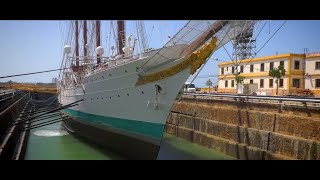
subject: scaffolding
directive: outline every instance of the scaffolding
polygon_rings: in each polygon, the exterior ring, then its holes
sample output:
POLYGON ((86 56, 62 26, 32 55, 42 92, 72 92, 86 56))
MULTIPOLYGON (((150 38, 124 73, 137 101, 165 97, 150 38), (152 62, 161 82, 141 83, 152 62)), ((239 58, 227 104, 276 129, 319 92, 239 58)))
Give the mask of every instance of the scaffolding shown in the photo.
POLYGON ((244 31, 235 38, 234 37, 233 44, 233 59, 236 63, 237 62, 240 60, 241 63, 241 60, 246 59, 253 58, 256 54, 256 40, 254 36, 253 38, 254 24, 256 23, 252 23, 248 29, 244 31))

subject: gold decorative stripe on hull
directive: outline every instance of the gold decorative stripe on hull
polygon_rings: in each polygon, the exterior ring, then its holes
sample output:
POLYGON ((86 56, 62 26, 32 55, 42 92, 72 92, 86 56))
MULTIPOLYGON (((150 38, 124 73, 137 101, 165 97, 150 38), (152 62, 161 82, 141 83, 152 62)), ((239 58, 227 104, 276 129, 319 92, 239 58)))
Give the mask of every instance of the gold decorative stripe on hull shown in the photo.
POLYGON ((217 38, 213 37, 210 42, 204 45, 198 50, 192 53, 188 56, 183 59, 180 63, 173 66, 167 69, 161 70, 161 71, 139 77, 138 82, 137 80, 136 86, 149 83, 163 79, 169 77, 178 73, 184 70, 190 66, 191 66, 190 73, 191 75, 195 73, 201 66, 211 54, 215 49, 216 47, 217 38))

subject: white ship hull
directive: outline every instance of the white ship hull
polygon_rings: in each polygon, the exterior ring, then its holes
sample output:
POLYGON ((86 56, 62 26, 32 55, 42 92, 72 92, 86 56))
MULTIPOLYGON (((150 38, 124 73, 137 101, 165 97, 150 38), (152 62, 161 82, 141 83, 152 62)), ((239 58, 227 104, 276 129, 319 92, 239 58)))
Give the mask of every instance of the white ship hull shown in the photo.
MULTIPOLYGON (((70 116, 74 117, 73 121, 108 131, 110 131, 151 144, 155 147, 159 147, 167 117, 176 98, 184 83, 190 75, 190 67, 187 68, 176 74, 167 78, 150 83, 140 85, 136 85, 139 76, 138 75, 137 67, 140 67, 149 60, 149 56, 117 66, 108 68, 86 76, 84 80, 84 86, 79 85, 74 89, 62 89, 59 99, 62 105, 66 105, 82 99, 85 99, 79 105, 69 108, 64 111, 70 116), (156 94, 156 85, 161 87, 161 91, 156 94)), ((171 63, 158 67, 157 71, 160 69, 165 69, 179 63, 182 60, 171 60, 171 63)), ((178 51, 184 46, 178 45, 175 49, 178 51)), ((72 127, 67 127, 74 131, 78 131, 72 127)), ((86 132, 79 132, 80 135, 86 132)), ((151 56, 155 52, 150 52, 151 56)), ((178 58, 173 55, 172 58, 178 58)))
MULTIPOLYGON (((80 101, 77 105, 64 110, 64 112, 73 118, 65 122, 65 126, 71 131, 100 143, 100 144, 107 145, 122 153, 134 158, 156 158, 163 133, 167 117, 174 102, 179 92, 190 75, 195 73, 198 68, 209 58, 214 50, 218 49, 232 39, 238 36, 238 34, 250 26, 250 21, 241 21, 237 22, 225 21, 190 21, 162 48, 144 53, 143 57, 128 59, 119 59, 115 61, 108 60, 107 64, 101 63, 100 59, 96 62, 100 67, 95 70, 89 69, 86 75, 80 73, 88 69, 86 62, 83 69, 79 68, 79 58, 77 55, 74 60, 78 63, 74 72, 64 71, 65 75, 63 79, 64 83, 60 87, 59 101, 64 105, 80 101), (76 79, 81 77, 85 79, 76 79), (206 43, 210 38, 210 42, 206 43), (101 65, 106 66, 102 68, 101 65)), ((127 50, 124 55, 130 56, 130 43, 128 43, 127 50)), ((66 46, 66 52, 71 53, 70 47, 66 46)), ((101 46, 96 48, 101 50, 101 46)))

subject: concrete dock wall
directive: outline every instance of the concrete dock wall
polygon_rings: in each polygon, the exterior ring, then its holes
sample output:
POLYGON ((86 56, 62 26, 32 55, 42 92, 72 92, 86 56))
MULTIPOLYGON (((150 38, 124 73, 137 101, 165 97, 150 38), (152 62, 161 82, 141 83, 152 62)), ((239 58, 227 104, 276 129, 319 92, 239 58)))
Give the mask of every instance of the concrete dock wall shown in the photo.
POLYGON ((240 159, 305 159, 316 160, 320 159, 320 114, 319 109, 312 109, 308 108, 308 113, 304 112, 301 107, 283 107, 281 114, 277 105, 261 104, 234 102, 225 102, 222 100, 201 100, 194 98, 183 98, 175 104, 167 120, 166 132, 204 146, 218 150, 224 153, 240 159))

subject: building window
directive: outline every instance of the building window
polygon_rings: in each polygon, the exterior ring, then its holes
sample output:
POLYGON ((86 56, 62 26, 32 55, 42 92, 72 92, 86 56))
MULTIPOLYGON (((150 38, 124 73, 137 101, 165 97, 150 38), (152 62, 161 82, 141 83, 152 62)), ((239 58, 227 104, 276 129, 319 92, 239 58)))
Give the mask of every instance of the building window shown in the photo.
POLYGON ((250 79, 250 84, 253 84, 253 79, 250 79))
POLYGON ((283 87, 284 82, 283 79, 279 79, 279 87, 283 87))
POLYGON ((316 79, 316 87, 320 87, 320 79, 316 79))
POLYGON ((270 67, 269 67, 271 71, 274 67, 274 62, 270 62, 270 67))
POLYGON ((264 79, 260 79, 260 88, 264 88, 264 79))
POLYGON ((228 80, 225 80, 225 88, 228 88, 228 80))
POLYGON ((232 75, 234 72, 234 65, 232 68, 232 75))
POLYGON ((244 67, 242 66, 244 65, 240 66, 240 73, 243 73, 244 67))
POLYGON ((320 69, 320 62, 315 62, 316 64, 315 65, 315 69, 320 69))
POLYGON ((254 72, 254 65, 252 65, 254 64, 250 65, 250 72, 254 72))
POLYGON ((260 68, 261 73, 263 70, 264 72, 264 63, 261 63, 260 68))
POLYGON ((284 69, 284 61, 280 61, 280 67, 281 65, 284 69))
POLYGON ((300 66, 299 68, 300 64, 300 61, 295 61, 294 65, 294 69, 300 69, 300 66))
POLYGON ((222 67, 221 69, 221 73, 223 76, 224 72, 224 67, 222 67))
POLYGON ((231 83, 231 87, 234 87, 234 80, 232 80, 231 83))
POLYGON ((299 88, 300 83, 300 79, 293 79, 293 87, 299 88))
POLYGON ((269 79, 269 88, 273 88, 273 79, 269 79))

